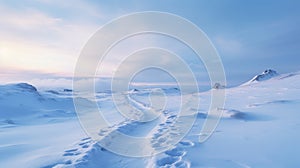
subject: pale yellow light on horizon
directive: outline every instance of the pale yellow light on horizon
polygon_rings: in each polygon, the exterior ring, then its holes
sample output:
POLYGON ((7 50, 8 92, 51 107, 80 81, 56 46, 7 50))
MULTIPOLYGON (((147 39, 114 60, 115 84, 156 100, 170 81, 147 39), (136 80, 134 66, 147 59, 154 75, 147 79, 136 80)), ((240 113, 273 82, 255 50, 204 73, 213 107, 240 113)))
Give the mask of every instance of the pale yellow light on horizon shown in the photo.
POLYGON ((73 74, 74 67, 78 53, 70 51, 66 51, 58 48, 23 42, 6 42, 0 41, 0 69, 19 70, 30 71, 34 71, 44 73, 73 74))

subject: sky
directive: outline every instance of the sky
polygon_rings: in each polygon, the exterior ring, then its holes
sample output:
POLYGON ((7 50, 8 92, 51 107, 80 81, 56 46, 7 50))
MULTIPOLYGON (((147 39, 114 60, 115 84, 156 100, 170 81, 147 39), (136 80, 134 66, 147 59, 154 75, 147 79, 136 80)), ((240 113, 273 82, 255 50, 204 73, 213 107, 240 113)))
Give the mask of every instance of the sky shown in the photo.
MULTIPOLYGON (((44 84, 65 83, 70 83, 78 57, 82 48, 93 34, 106 23, 121 16, 135 12, 150 11, 157 11, 173 13, 187 19, 195 24, 205 32, 217 50, 223 62, 227 80, 229 86, 239 85, 266 69, 271 68, 281 73, 286 73, 300 70, 300 1, 294 0, 277 1, 271 0, 260 1, 256 0, 251 1, 227 0, 218 1, 194 0, 185 1, 173 0, 157 0, 149 1, 138 0, 118 1, 114 0, 108 1, 94 0, 90 1, 80 0, 68 0, 64 1, 54 0, 26 0, 22 1, 12 0, 0 0, 0 82, 10 82, 26 80, 44 84)), ((187 62, 193 63, 192 53, 174 41, 170 40, 165 37, 159 37, 151 36, 136 37, 119 47, 114 56, 116 57, 126 49, 130 48, 132 50, 149 45, 162 46, 171 50, 178 50, 187 62)), ((207 81, 207 75, 204 66, 200 66, 196 74, 200 76, 198 81, 207 81)), ((152 73, 148 71, 147 76, 156 76, 157 72, 152 73)), ((107 67, 111 66, 108 59, 107 67)))

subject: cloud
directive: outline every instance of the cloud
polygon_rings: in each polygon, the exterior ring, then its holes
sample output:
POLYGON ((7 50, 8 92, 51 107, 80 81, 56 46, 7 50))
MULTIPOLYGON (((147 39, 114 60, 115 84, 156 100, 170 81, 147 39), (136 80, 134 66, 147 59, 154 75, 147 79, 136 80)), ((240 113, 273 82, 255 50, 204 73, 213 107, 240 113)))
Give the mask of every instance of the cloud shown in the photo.
MULTIPOLYGON (((25 70, 38 71, 47 73, 50 72, 56 73, 60 72, 64 74, 72 74, 77 57, 79 54, 82 47, 91 35, 99 26, 95 23, 83 23, 78 20, 74 21, 63 16, 54 16, 51 12, 41 11, 37 8, 31 7, 23 7, 27 5, 21 7, 15 8, 6 4, 2 4, 0 7, 0 65, 2 69, 6 68, 10 69, 25 70)), ((91 9, 88 6, 86 10, 91 9)), ((85 5, 80 8, 84 9, 85 5)), ((66 14, 69 11, 65 11, 66 14)))
POLYGON ((47 6, 51 6, 53 8, 57 9, 61 9, 66 10, 72 15, 74 14, 78 21, 78 16, 89 16, 87 17, 83 17, 86 19, 94 19, 92 18, 101 19, 105 19, 107 18, 107 14, 105 14, 94 4, 89 1, 81 0, 63 0, 65 1, 57 0, 35 0, 35 1, 47 6))
POLYGON ((2 6, 0 9, 1 13, 0 18, 0 23, 1 25, 10 29, 27 30, 38 30, 41 28, 50 28, 48 29, 54 28, 61 23, 62 19, 48 16, 44 13, 35 10, 29 9, 24 10, 26 11, 20 11, 6 8, 2 6))
MULTIPOLYGON (((12 4, 2 2, 0 9, 0 37, 0 65, 2 69, 14 69, 20 71, 38 71, 42 73, 58 73, 72 76, 76 62, 81 50, 90 37, 98 28, 98 27, 111 13, 104 15, 100 7, 89 2, 79 0, 71 1, 30 0, 25 2, 31 5, 21 4, 16 9, 12 4)), ((162 39, 145 35, 134 37, 123 44, 118 45, 108 56, 105 63, 101 67, 104 71, 100 76, 112 76, 117 67, 125 56, 129 55, 135 51, 144 48, 156 46, 168 49, 179 54, 188 60, 191 61, 189 52, 178 42, 166 38, 162 39)), ((138 60, 133 64, 140 64, 138 60)))

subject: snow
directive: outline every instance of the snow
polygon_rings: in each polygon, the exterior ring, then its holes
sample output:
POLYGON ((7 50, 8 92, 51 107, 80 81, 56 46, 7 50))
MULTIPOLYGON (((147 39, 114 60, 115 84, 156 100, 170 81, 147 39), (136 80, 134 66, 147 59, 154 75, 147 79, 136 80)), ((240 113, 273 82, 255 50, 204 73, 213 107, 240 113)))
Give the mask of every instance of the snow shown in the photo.
POLYGON ((267 80, 268 80, 275 77, 279 75, 276 71, 271 69, 268 69, 266 70, 260 74, 255 76, 249 81, 243 84, 243 85, 247 85, 253 83, 262 81, 267 80))
MULTIPOLYGON (((213 135, 205 143, 199 143, 199 134, 207 115, 211 99, 211 91, 194 94, 200 97, 200 109, 194 109, 197 114, 196 121, 192 128, 182 140, 170 149, 159 154, 148 157, 129 157, 118 155, 102 147, 85 133, 76 115, 72 98, 72 90, 67 88, 49 88, 45 90, 40 90, 34 86, 25 83, 4 85, 0 86, 0 167, 26 167, 30 168, 49 167, 140 167, 254 167, 300 167, 299 157, 300 127, 300 72, 291 73, 279 75, 270 70, 264 72, 259 79, 238 87, 226 89, 226 105, 217 109, 224 112, 222 118, 213 135)), ((114 108, 110 92, 96 92, 96 99, 99 106, 110 126, 106 129, 96 130, 102 138, 100 143, 109 143, 113 144, 122 143, 112 137, 118 132, 137 137, 149 136, 152 140, 143 149, 137 148, 131 150, 150 150, 157 149, 170 141, 181 133, 179 128, 174 127, 174 122, 176 122, 181 99, 180 92, 177 88, 156 88, 144 89, 131 89, 127 94, 132 106, 141 111, 153 110, 160 113, 152 122, 139 122, 128 119, 114 108), (152 109, 149 97, 150 93, 157 100, 161 100, 159 93, 164 92, 168 99, 162 112, 160 108, 152 109)), ((88 113, 91 122, 98 122, 93 120, 93 113, 88 113)), ((88 104, 93 100, 81 100, 88 104)), ((74 97, 81 99, 78 95, 74 92, 74 97)), ((185 116, 188 122, 191 116, 185 116)), ((129 142, 121 142, 125 144, 129 142)))

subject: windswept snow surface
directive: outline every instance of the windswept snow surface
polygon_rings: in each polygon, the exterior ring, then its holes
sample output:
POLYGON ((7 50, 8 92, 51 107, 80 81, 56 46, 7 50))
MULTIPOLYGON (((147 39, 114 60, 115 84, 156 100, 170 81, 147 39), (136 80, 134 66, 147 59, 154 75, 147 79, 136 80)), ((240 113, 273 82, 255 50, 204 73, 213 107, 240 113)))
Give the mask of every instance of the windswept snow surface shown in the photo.
MULTIPOLYGON (((300 72, 275 76, 271 79, 248 84, 234 88, 226 89, 226 104, 224 108, 218 108, 224 112, 222 118, 213 136, 204 143, 198 143, 198 137, 210 104, 210 92, 193 94, 200 97, 200 109, 194 109, 197 114, 197 118, 191 131, 173 148, 162 153, 151 157, 135 158, 117 155, 100 146, 85 134, 76 116, 72 101, 71 90, 58 89, 52 88, 41 92, 33 86, 24 83, 0 86, 0 167, 23 167, 38 168, 43 167, 47 168, 54 167, 85 167, 89 168, 112 167, 123 167, 127 168, 138 167, 180 167, 184 168, 191 167, 230 167, 299 167, 300 139, 300 72)), ((164 111, 157 119, 147 123, 130 120, 118 113, 114 108, 110 92, 100 92, 96 94, 96 99, 103 114, 111 125, 107 128, 99 131, 99 136, 104 136, 103 141, 109 143, 113 132, 118 131, 131 136, 139 137, 148 136, 152 138, 151 148, 159 147, 164 143, 168 143, 169 132, 176 136, 178 129, 173 125, 176 120, 180 103, 180 90, 173 88, 162 88, 168 99, 164 111)), ((149 94, 154 92, 158 89, 137 89, 128 92, 130 105, 142 111, 151 108, 149 101, 149 94)), ((88 105, 92 100, 84 100, 88 105)))

